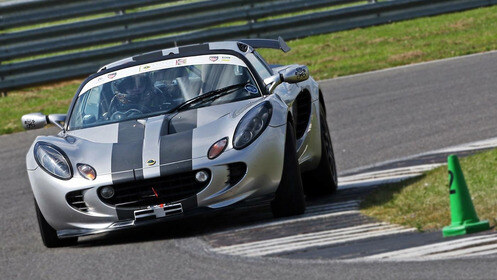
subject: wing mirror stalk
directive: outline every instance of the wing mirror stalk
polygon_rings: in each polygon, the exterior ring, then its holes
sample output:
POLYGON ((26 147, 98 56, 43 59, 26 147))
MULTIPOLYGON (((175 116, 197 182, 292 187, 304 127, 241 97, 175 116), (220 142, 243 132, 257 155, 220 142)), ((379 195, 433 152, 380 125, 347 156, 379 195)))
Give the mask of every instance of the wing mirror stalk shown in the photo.
POLYGON ((297 83, 305 81, 309 78, 309 70, 307 66, 303 65, 292 65, 280 71, 276 74, 264 80, 264 82, 267 86, 269 93, 272 94, 278 85, 284 82, 291 83, 297 83))
POLYGON ((46 126, 47 124, 51 123, 53 124, 62 130, 64 130, 63 124, 66 119, 66 114, 54 114, 46 115, 39 113, 32 113, 23 115, 21 119, 24 129, 28 130, 32 130, 42 128, 46 126))

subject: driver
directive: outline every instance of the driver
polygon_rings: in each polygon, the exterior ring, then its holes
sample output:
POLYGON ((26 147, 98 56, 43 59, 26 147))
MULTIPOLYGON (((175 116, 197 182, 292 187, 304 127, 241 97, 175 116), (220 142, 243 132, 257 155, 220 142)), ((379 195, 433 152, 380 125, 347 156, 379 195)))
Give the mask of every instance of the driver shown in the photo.
POLYGON ((115 95, 113 97, 109 106, 109 113, 111 117, 116 112, 120 112, 125 113, 133 109, 135 115, 137 110, 141 113, 150 113, 161 109, 162 101, 161 94, 153 85, 147 74, 140 74, 138 75, 130 76, 113 82, 112 89, 115 95))

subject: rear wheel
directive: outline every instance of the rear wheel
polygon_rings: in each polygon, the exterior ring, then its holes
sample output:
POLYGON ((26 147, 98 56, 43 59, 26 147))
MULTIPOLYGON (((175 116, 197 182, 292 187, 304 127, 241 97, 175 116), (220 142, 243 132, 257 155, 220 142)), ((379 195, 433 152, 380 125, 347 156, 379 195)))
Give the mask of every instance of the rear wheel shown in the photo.
POLYGON ((304 174, 304 185, 306 194, 315 196, 319 195, 332 194, 337 190, 337 173, 332 143, 326 118, 326 114, 322 105, 320 105, 320 117, 321 139, 321 159, 317 168, 304 174))
POLYGON ((275 197, 271 204, 273 215, 277 217, 289 216, 303 214, 305 211, 305 199, 298 161, 296 151, 296 145, 295 132, 292 124, 288 122, 285 143, 285 149, 284 162, 282 176, 280 183, 276 192, 275 197))
POLYGON ((61 239, 58 238, 56 231, 53 227, 51 227, 45 219, 38 206, 35 200, 35 206, 39 227, 42 240, 45 246, 49 248, 58 247, 62 247, 66 246, 75 245, 78 239, 77 237, 61 239))

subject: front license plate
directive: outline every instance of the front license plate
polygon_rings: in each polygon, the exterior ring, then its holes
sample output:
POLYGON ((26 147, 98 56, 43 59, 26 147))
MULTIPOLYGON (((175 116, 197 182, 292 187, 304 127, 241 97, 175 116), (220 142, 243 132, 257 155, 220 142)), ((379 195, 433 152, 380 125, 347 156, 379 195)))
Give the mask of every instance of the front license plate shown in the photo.
POLYGON ((175 204, 162 204, 158 205, 150 206, 146 209, 142 209, 134 211, 135 219, 136 220, 148 219, 153 218, 160 218, 173 215, 180 214, 183 212, 182 206, 180 202, 175 204))

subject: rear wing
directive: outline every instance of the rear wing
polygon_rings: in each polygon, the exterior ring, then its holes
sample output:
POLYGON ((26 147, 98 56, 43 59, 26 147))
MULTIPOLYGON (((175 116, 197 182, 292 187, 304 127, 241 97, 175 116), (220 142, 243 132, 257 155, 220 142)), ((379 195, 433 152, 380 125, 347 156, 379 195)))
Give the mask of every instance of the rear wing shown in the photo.
POLYGON ((277 40, 269 39, 242 39, 238 41, 244 43, 254 48, 265 48, 276 49, 280 49, 285 53, 290 51, 291 49, 286 43, 283 39, 283 38, 279 36, 277 40))

